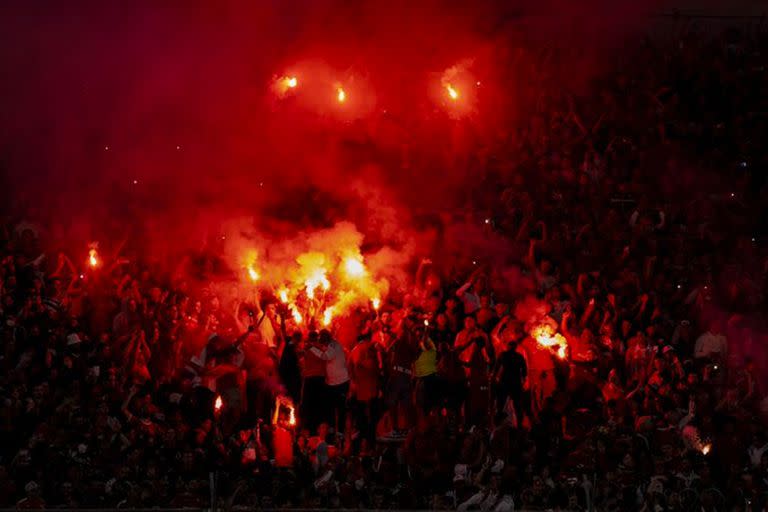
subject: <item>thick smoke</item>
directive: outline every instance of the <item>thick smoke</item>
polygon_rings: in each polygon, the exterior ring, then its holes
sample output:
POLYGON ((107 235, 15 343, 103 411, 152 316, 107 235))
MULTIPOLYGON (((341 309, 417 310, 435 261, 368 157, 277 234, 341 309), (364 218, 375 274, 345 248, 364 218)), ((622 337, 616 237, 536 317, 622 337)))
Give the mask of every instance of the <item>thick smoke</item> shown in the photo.
POLYGON ((63 4, 56 2, 5 4, 0 29, 2 160, 10 206, 24 208, 44 224, 61 226, 57 241, 70 250, 82 240, 123 240, 159 259, 177 256, 188 248, 201 249, 222 236, 294 240, 300 235, 350 221, 373 257, 405 264, 413 255, 432 253, 434 243, 450 240, 449 250, 461 261, 492 252, 502 264, 511 253, 481 229, 433 215, 461 205, 477 139, 496 135, 498 126, 521 122, 526 98, 523 45, 583 42, 589 57, 565 71, 574 85, 587 83, 606 40, 616 38, 641 11, 621 12, 605 3, 580 4, 578 13, 565 2, 540 3, 407 1, 366 2, 283 0, 258 2, 106 3, 63 4), (482 101, 466 119, 452 119, 432 97, 446 71, 458 65, 483 86, 482 101), (273 79, 292 72, 301 78, 301 96, 280 100, 274 96, 273 79), (327 92, 342 85, 348 94, 348 110, 339 110, 327 92))

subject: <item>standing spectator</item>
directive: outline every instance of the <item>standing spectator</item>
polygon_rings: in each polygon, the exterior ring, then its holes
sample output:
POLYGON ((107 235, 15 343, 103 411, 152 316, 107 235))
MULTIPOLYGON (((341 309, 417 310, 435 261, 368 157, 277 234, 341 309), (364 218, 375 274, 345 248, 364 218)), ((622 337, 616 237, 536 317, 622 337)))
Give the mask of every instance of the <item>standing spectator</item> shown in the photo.
POLYGON ((346 413, 346 404, 348 397, 350 384, 345 355, 343 347, 332 338, 328 330, 322 329, 319 334, 319 341, 324 350, 320 350, 317 346, 310 348, 310 352, 326 362, 325 372, 326 378, 328 402, 332 423, 335 427, 335 432, 340 432, 340 428, 345 425, 346 413))

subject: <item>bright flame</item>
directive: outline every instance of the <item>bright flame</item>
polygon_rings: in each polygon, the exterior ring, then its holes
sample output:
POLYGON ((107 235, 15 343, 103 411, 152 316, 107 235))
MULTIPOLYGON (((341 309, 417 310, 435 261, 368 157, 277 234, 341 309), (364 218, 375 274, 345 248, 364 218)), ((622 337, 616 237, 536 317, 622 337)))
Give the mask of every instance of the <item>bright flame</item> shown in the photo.
POLYGON ((343 88, 339 87, 337 90, 337 101, 340 103, 344 103, 346 100, 346 94, 343 88))
POLYGON ((555 332, 551 326, 547 324, 543 324, 533 328, 531 335, 541 347, 548 348, 555 351, 556 356, 561 359, 565 359, 566 357, 567 342, 564 336, 555 332))
POLYGON ((328 327, 331 323, 333 316, 333 308, 328 307, 324 312, 323 315, 323 326, 328 327))
POLYGON ((288 303, 288 290, 284 288, 278 291, 278 293, 280 301, 284 304, 288 303))
POLYGON ((380 302, 381 302, 379 298, 373 298, 371 302, 374 309, 375 310, 379 310, 380 306, 380 302))
POLYGON ((363 277, 366 273, 366 269, 362 262, 358 259, 353 257, 347 257, 344 262, 344 266, 346 274, 350 277, 355 278, 363 277))
POLYGON ((292 315, 295 323, 297 324, 301 324, 303 322, 303 318, 300 312, 294 306, 291 311, 292 311, 292 315))
POLYGON ((459 98, 459 94, 457 90, 450 84, 445 85, 447 91, 450 98, 455 101, 459 98))
POLYGON ((99 264, 97 251, 95 248, 91 248, 89 251, 89 263, 92 268, 94 268, 99 264))
POLYGON ((294 76, 290 76, 292 77, 287 77, 285 78, 285 82, 288 88, 294 88, 298 85, 298 81, 296 77, 294 76))
POLYGON ((295 410, 295 409, 292 405, 289 410, 289 425, 293 426, 296 425, 295 410))
POLYGON ((248 272, 249 277, 252 282, 254 282, 258 281, 259 277, 260 277, 258 273, 253 267, 254 266, 249 266, 247 270, 248 272))
POLYGON ((319 285, 326 291, 330 288, 330 283, 326 275, 326 270, 323 268, 318 268, 305 282, 305 288, 308 299, 314 299, 315 295, 315 291, 319 285))
POLYGON ((703 445, 701 449, 701 453, 704 455, 706 455, 711 451, 712 445, 713 444, 709 443, 704 445, 703 445))
POLYGON ((428 327, 429 325, 429 321, 430 320, 426 319, 424 321, 424 326, 428 327))
POLYGON ((215 400, 214 407, 215 411, 217 411, 217 412, 221 410, 223 406, 223 401, 220 395, 218 395, 215 400))

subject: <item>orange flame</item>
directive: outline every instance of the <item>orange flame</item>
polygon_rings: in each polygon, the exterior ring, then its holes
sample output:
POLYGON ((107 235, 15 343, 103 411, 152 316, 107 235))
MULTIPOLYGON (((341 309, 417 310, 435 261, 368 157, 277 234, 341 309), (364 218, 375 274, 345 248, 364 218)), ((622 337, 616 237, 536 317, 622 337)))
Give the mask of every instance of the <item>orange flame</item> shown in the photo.
POLYGON ((286 77, 285 79, 285 83, 288 88, 293 88, 297 87, 298 83, 298 79, 294 76, 290 76, 292 77, 286 77))
POLYGON ((373 309, 378 311, 379 310, 381 301, 380 300, 378 297, 371 299, 373 309))
POLYGON ((89 265, 93 268, 95 268, 99 263, 97 250, 95 248, 91 248, 89 251, 89 265))
POLYGON ((289 299, 288 298, 288 290, 284 288, 280 290, 279 289, 278 295, 280 300, 283 304, 287 304, 289 299))
POLYGON ((297 310, 295 306, 292 306, 291 309, 293 319, 296 324, 301 324, 303 320, 303 318, 301 314, 298 309, 297 310))
POLYGON ((337 101, 340 103, 344 103, 346 100, 346 94, 343 88, 339 87, 338 86, 337 93, 337 101))
POLYGON ((247 270, 248 272, 249 277, 252 282, 254 282, 258 281, 259 277, 260 277, 258 273, 253 267, 254 266, 249 266, 247 270))
POLYGON ((323 326, 328 327, 331 323, 333 316, 333 308, 329 307, 324 311, 323 316, 323 326))
POLYGON ((326 270, 323 268, 318 268, 305 282, 305 290, 307 295, 310 299, 314 299, 315 295, 315 291, 318 286, 322 286, 326 292, 330 287, 330 283, 326 275, 326 270))
POLYGON ((366 269, 362 261, 354 257, 349 257, 344 260, 344 268, 347 275, 352 278, 357 278, 365 276, 366 272, 366 269))
POLYGON ((704 455, 706 455, 711 451, 712 445, 711 443, 707 443, 701 447, 701 453, 704 455))
POLYGON ((217 394, 216 400, 215 398, 214 408, 216 412, 218 412, 222 409, 223 405, 223 401, 221 396, 217 394))
POLYGON ((458 100, 459 96, 459 94, 457 90, 450 84, 446 84, 446 89, 450 98, 454 101, 458 100))
POLYGON ((289 410, 289 425, 294 426, 296 425, 295 409, 292 405, 289 410))
POLYGON ((534 327, 531 333, 532 336, 540 346, 554 351, 556 356, 561 359, 566 359, 567 341, 565 337, 558 333, 548 324, 543 324, 534 327))

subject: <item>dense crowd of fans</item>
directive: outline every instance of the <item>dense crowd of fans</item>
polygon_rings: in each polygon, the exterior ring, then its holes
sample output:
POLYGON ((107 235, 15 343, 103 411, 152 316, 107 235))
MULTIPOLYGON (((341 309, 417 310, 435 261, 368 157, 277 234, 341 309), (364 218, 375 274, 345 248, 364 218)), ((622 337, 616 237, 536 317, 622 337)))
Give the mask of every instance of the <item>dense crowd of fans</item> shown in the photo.
POLYGON ((764 242, 767 196, 765 36, 733 32, 714 37, 687 34, 672 46, 643 45, 626 68, 594 85, 598 93, 571 102, 542 87, 541 113, 513 147, 491 149, 471 205, 492 230, 508 239, 520 270, 514 295, 496 285, 500 270, 479 262, 473 271, 444 276, 428 258, 421 262, 412 289, 399 291, 378 310, 363 309, 329 330, 290 333, 282 305, 265 297, 230 306, 200 287, 136 262, 105 256, 101 268, 86 270, 50 248, 37 225, 9 218, 2 231, 0 394, 0 507, 208 507, 213 498, 221 506, 511 510, 516 509, 681 510, 764 510, 768 493, 768 443, 764 394, 766 257, 764 242), (567 347, 542 348, 530 334, 542 324, 566 337, 567 347), (580 110, 600 113, 588 122, 580 110))

